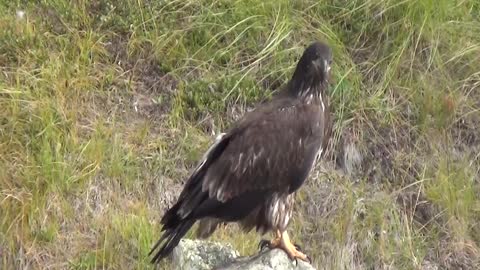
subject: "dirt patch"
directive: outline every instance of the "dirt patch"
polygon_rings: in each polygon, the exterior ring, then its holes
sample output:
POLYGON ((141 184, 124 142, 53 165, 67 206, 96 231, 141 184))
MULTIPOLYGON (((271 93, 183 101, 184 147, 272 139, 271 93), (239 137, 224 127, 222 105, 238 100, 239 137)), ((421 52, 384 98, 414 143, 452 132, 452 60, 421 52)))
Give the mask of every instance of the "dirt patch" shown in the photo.
POLYGON ((128 50, 128 37, 116 35, 112 37, 110 41, 106 43, 106 48, 110 55, 111 61, 120 67, 122 71, 121 80, 128 81, 127 85, 130 89, 125 109, 128 111, 143 117, 154 120, 161 120, 170 112, 171 106, 171 101, 180 81, 172 75, 163 71, 161 67, 161 63, 154 57, 153 48, 148 44, 144 44, 141 49, 136 51, 135 54, 130 54, 128 50))
MULTIPOLYGON (((472 115, 469 117, 462 117, 452 125, 452 127, 449 132, 452 138, 452 157, 458 160, 468 157, 472 165, 475 164, 480 165, 480 138, 479 134, 478 127, 480 127, 480 112, 478 112, 478 117, 472 115)), ((480 172, 478 169, 477 174, 480 172)))
POLYGON ((399 194, 396 199, 397 204, 399 205, 401 209, 407 216, 411 220, 418 224, 421 228, 428 227, 437 219, 441 218, 439 209, 426 198, 424 194, 413 191, 407 191, 399 194))
POLYGON ((438 250, 431 252, 427 258, 430 256, 438 256, 438 259, 432 261, 438 261, 442 269, 480 269, 480 250, 474 242, 468 241, 456 241, 453 239, 443 239, 440 243, 438 250))
POLYGON ((417 139, 415 132, 407 125, 403 126, 387 127, 373 124, 378 128, 367 130, 363 136, 365 146, 363 154, 364 158, 362 161, 362 171, 369 181, 376 183, 387 181, 393 184, 402 186, 414 182, 417 178, 419 170, 419 165, 421 157, 414 154, 416 151, 415 147, 417 139))
POLYGON ((37 16, 32 16, 28 18, 31 20, 41 20, 42 24, 42 27, 54 34, 63 35, 68 32, 68 26, 64 23, 65 19, 62 15, 58 13, 55 9, 47 5, 43 4, 36 4, 34 8, 34 13, 39 15, 37 16))
POLYGON ((331 153, 332 158, 336 161, 336 165, 343 170, 343 172, 347 175, 353 180, 357 179, 357 177, 361 175, 362 168, 361 168, 363 156, 360 148, 361 144, 359 131, 357 127, 349 126, 343 130, 340 136, 338 144, 334 145, 333 139, 328 153, 331 153))
POLYGON ((157 120, 163 119, 170 111, 172 98, 177 88, 178 82, 171 74, 163 74, 157 70, 159 68, 154 68, 150 69, 146 68, 146 72, 141 72, 137 81, 138 85, 137 90, 133 97, 132 104, 135 111, 136 112, 145 117, 150 119, 157 120))
POLYGON ((324 174, 322 167, 317 171, 316 171, 308 181, 305 188, 303 188, 302 200, 299 203, 298 207, 304 211, 304 217, 311 217, 313 218, 312 222, 318 218, 327 219, 330 217, 335 216, 339 209, 342 209, 346 194, 342 189, 335 185, 335 183, 327 179, 329 176, 324 174))
POLYGON ((148 186, 149 191, 145 195, 149 206, 155 209, 154 213, 164 213, 168 209, 173 206, 177 199, 183 187, 182 183, 169 178, 162 175, 161 179, 156 179, 153 181, 149 181, 148 186))
POLYGON ((345 127, 340 131, 334 131, 335 141, 332 141, 331 150, 331 157, 336 163, 337 168, 342 169, 343 173, 348 176, 351 180, 356 181, 360 179, 366 179, 371 183, 379 184, 388 183, 400 186, 414 182, 417 178, 422 156, 415 155, 418 136, 412 128, 406 124, 393 126, 389 126, 379 123, 373 118, 370 123, 352 123, 345 127))

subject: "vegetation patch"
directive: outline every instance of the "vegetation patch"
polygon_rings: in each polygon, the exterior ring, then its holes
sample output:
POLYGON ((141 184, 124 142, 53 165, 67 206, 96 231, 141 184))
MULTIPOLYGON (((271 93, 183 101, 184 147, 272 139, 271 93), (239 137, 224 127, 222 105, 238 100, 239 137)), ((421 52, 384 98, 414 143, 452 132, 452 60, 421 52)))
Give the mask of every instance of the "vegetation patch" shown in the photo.
MULTIPOLYGON (((164 211, 175 201, 185 180, 214 137, 256 104, 268 99, 287 82, 304 47, 315 39, 326 40, 334 50, 333 79, 330 94, 334 118, 334 135, 326 160, 319 165, 299 194, 294 219, 290 226, 291 237, 308 254, 319 269, 480 269, 480 137, 478 131, 480 124, 480 6, 477 1, 426 0, 294 1, 175 1, 121 0, 70 1, 58 0, 39 3, 20 1, 0 2, 0 269, 153 269, 146 255, 160 233, 159 220, 164 211)), ((244 255, 256 253, 259 236, 253 232, 242 234, 233 224, 216 231, 212 239, 231 243, 244 255)))

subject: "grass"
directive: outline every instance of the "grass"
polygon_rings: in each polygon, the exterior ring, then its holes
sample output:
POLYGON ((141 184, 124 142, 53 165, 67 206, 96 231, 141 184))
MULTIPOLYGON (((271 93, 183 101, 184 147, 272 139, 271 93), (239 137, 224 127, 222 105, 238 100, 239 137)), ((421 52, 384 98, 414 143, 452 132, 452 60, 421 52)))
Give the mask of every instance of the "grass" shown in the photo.
MULTIPOLYGON (((425 0, 291 1, 102 1, 27 1, 2 1, 0 7, 0 269, 152 269, 146 255, 159 234, 158 222, 164 210, 176 199, 185 178, 216 134, 261 100, 267 99, 288 80, 304 47, 316 38, 327 41, 334 50, 333 83, 330 93, 334 110, 335 130, 329 155, 299 194, 295 219, 290 226, 292 236, 311 256, 319 269, 472 269, 480 267, 480 138, 478 131, 480 124, 480 4, 476 1, 425 0)), ((244 255, 255 253, 259 236, 254 233, 238 234, 235 225, 216 232, 212 239, 231 243, 244 255)))

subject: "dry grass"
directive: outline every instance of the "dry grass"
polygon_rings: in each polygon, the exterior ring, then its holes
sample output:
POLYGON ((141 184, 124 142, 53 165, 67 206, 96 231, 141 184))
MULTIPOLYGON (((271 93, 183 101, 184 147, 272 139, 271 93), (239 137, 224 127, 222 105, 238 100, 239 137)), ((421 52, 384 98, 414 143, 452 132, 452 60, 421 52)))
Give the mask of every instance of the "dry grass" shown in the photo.
MULTIPOLYGON (((321 269, 480 269, 480 80, 480 4, 476 1, 427 0, 291 1, 100 1, 77 1, 55 0, 34 4, 28 1, 0 2, 0 269, 150 269, 146 255, 159 234, 158 221, 163 212, 176 198, 186 176, 211 141, 212 137, 257 102, 267 97, 288 79, 303 47, 315 39, 327 40, 334 50, 334 84, 330 90, 335 113, 335 133, 328 159, 321 164, 299 195, 295 220, 291 225, 292 235, 321 269)), ((238 234, 234 225, 216 232, 213 239, 231 242, 244 254, 256 252, 258 237, 255 233, 238 234)))

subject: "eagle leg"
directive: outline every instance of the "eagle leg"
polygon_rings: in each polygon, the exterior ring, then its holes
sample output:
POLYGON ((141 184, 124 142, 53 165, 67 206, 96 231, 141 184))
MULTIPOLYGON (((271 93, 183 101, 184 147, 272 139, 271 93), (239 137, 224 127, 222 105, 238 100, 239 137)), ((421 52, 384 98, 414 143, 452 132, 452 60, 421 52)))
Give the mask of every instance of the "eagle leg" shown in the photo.
POLYGON ((310 263, 311 259, 305 254, 301 250, 300 246, 291 243, 288 233, 286 231, 282 232, 276 229, 276 238, 270 240, 266 240, 262 239, 259 244, 260 250, 263 250, 263 248, 267 247, 270 249, 279 248, 286 252, 290 259, 293 260, 301 259, 302 260, 310 263))
POLYGON ((279 248, 280 248, 285 251, 291 260, 295 260, 300 259, 307 262, 311 262, 310 258, 307 255, 300 251, 300 249, 298 246, 291 243, 288 233, 285 231, 281 233, 281 239, 279 248))

